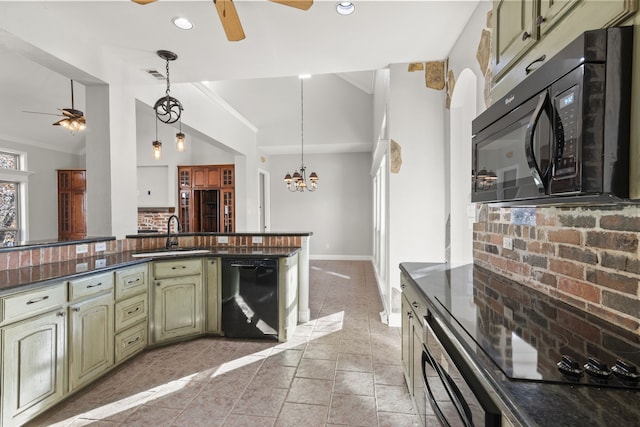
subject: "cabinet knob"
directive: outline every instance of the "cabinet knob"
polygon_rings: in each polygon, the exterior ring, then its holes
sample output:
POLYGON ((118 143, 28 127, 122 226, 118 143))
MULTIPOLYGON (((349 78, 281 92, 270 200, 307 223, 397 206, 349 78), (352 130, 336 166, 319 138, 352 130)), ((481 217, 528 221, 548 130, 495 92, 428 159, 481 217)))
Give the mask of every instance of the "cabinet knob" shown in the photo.
POLYGON ((536 26, 540 27, 542 23, 546 22, 546 18, 541 15, 538 15, 536 19, 536 26))
POLYGON ((80 312, 80 308, 79 307, 75 307, 71 309, 75 312, 80 312))
POLYGON ((529 32, 525 31, 522 35, 522 41, 524 41, 531 37, 531 34, 529 32))
POLYGON ((402 284, 400 285, 401 289, 403 289, 407 286, 404 284, 402 284))
POLYGON ((412 306, 415 308, 417 308, 421 305, 419 304, 418 304, 415 300, 412 304, 412 306))
POLYGON ((63 317, 65 316, 65 312, 63 311, 59 311, 57 314, 58 317, 63 317))

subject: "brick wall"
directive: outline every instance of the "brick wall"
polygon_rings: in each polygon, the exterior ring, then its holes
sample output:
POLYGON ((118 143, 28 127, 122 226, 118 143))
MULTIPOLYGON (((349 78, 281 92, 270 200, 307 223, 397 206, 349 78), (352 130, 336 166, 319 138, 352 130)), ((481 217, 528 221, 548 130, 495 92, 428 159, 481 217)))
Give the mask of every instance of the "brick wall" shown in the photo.
MULTIPOLYGON (((167 211, 138 211, 138 232, 149 232, 153 231, 166 233, 168 218, 174 213, 167 211)), ((175 221, 172 225, 172 231, 175 231, 175 221)))
POLYGON ((511 208, 495 208, 484 205, 480 208, 478 221, 474 226, 474 263, 520 282, 636 333, 640 335, 640 206, 585 207, 548 207, 535 209, 535 225, 521 225, 511 224, 511 208), (512 239, 513 249, 507 249, 502 246, 505 237, 512 239))

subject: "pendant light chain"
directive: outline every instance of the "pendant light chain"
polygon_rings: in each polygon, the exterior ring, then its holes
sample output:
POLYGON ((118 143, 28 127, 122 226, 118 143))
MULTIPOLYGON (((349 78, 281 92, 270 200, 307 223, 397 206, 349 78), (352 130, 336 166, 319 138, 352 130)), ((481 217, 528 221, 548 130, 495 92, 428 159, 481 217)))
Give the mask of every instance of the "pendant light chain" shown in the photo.
POLYGON ((301 85, 301 89, 300 94, 301 92, 301 163, 303 171, 304 169, 304 79, 300 79, 301 85))
POLYGON ((167 97, 169 97, 170 91, 170 84, 169 65, 169 61, 167 58, 166 63, 166 79, 167 85, 166 92, 165 92, 167 97))

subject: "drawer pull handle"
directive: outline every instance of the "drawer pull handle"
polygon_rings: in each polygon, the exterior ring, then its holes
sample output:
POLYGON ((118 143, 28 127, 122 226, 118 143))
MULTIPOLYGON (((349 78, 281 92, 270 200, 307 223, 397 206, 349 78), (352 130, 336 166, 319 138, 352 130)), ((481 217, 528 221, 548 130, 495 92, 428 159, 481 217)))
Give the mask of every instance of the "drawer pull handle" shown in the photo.
POLYGON ((80 307, 75 307, 71 309, 75 312, 80 312, 81 308, 80 310, 80 307))
POLYGON ((406 285, 404 284, 402 284, 400 285, 401 289, 405 289, 406 285))
POLYGON ((136 283, 140 281, 140 278, 136 278, 138 279, 128 281, 127 284, 132 284, 136 283))
POLYGON ((412 304, 412 306, 415 308, 417 308, 421 305, 419 304, 418 304, 415 300, 412 304))
POLYGON ((139 311, 140 311, 140 307, 137 307, 133 310, 131 310, 126 313, 129 315, 135 313, 139 311))
POLYGON ((46 295, 45 296, 38 298, 32 299, 27 302, 26 305, 30 305, 36 303, 46 300, 50 297, 46 295))
POLYGON ((131 345, 137 343, 139 340, 140 342, 140 337, 137 337, 133 340, 131 340, 127 342, 127 345, 131 345))
POLYGON ((86 287, 87 289, 95 287, 103 286, 101 285, 104 283, 100 282, 96 284, 88 285, 86 287))
POLYGON ((176 266, 172 267, 172 270, 182 269, 186 269, 187 267, 183 265, 179 266, 176 266))

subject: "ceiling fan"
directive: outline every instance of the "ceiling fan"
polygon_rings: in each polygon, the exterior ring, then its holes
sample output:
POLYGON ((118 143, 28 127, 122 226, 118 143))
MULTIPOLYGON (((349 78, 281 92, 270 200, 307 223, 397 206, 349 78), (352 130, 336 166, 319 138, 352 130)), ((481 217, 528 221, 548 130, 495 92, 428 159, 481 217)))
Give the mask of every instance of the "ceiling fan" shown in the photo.
POLYGON ((75 109, 74 103, 73 80, 71 80, 71 108, 63 108, 58 110, 63 114, 48 113, 31 111, 24 111, 22 112, 37 114, 50 115, 64 117, 51 125, 60 126, 71 131, 85 130, 86 126, 86 118, 83 112, 75 109))
MULTIPOLYGON (((233 0, 213 0, 226 35, 229 41, 238 41, 244 39, 245 35, 236 10, 233 0)), ((308 10, 313 4, 313 0, 270 0, 270 1, 299 9, 304 10, 308 10)), ((131 0, 134 2, 142 5, 154 2, 157 0, 131 0)))

